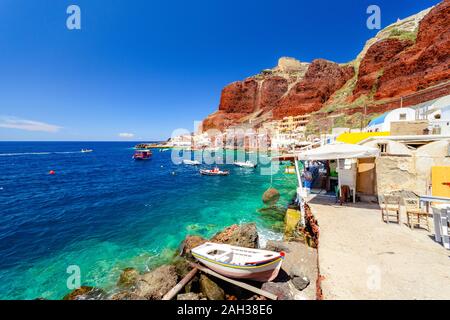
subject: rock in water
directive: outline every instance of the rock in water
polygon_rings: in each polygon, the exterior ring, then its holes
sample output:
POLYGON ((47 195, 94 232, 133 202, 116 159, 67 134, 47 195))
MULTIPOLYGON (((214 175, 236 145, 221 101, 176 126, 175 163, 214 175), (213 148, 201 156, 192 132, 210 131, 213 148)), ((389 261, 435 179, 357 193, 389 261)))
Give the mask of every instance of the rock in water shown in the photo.
POLYGON ((96 288, 88 286, 82 286, 79 288, 74 290, 65 296, 64 295, 63 300, 100 300, 105 297, 105 293, 103 290, 96 288))
POLYGON ((251 223, 247 224, 244 224, 240 226, 236 225, 233 225, 216 234, 211 240, 213 242, 226 244, 244 247, 251 248, 258 248, 258 241, 259 239, 257 229, 255 223, 251 223))
POLYGON ((177 284, 178 279, 176 271, 176 267, 172 265, 164 265, 150 272, 143 275, 137 280, 135 293, 138 295, 150 300, 161 300, 164 295, 177 284))
POLYGON ((120 287, 129 287, 135 284, 139 276, 139 272, 136 269, 132 268, 125 268, 122 272, 118 281, 117 285, 120 287))
POLYGON ((211 280, 206 276, 202 274, 200 277, 200 287, 203 294, 210 300, 224 300, 225 298, 225 294, 223 290, 213 281, 211 280))
POLYGON ((271 206, 275 205, 278 201, 280 197, 280 193, 275 189, 273 188, 269 188, 263 195, 262 199, 264 203, 265 204, 271 206))

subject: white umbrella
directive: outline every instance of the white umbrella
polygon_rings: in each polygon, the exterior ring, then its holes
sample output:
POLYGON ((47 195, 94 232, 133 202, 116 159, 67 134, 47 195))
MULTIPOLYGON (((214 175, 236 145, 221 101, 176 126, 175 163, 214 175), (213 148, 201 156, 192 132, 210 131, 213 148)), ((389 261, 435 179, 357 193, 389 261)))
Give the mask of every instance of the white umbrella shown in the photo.
POLYGON ((297 154, 298 160, 311 160, 309 161, 319 160, 349 159, 365 158, 378 157, 380 153, 379 149, 375 148, 358 145, 355 144, 337 143, 322 146, 314 149, 303 151, 297 154))

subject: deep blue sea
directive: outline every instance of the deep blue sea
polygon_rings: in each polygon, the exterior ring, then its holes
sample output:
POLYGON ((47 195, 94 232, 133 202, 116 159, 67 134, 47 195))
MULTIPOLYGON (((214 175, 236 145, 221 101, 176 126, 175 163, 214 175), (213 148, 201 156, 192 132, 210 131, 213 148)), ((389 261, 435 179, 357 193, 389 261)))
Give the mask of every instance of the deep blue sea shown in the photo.
MULTIPOLYGON (((272 214, 261 214, 258 210, 264 207, 261 198, 263 193, 271 184, 271 176, 259 174, 262 166, 256 169, 244 169, 225 164, 220 167, 232 171, 229 177, 208 177, 199 175, 197 167, 174 164, 171 159, 171 152, 155 152, 150 161, 132 161, 134 143, 126 142, 0 142, 0 299, 33 299, 39 297, 50 299, 60 299, 70 291, 67 287, 67 267, 73 265, 80 266, 82 284, 113 290, 122 269, 132 266, 142 271, 148 270, 170 259, 186 234, 212 235, 224 227, 236 223, 256 221, 262 240, 279 237, 280 218, 272 214), (94 149, 93 153, 80 153, 83 148, 94 149), (54 170, 56 174, 50 175, 49 170, 54 170)), ((273 185, 282 195, 279 205, 286 205, 295 194, 295 176, 285 175, 282 169, 273 175, 273 185)), ((226 151, 238 155, 236 151, 226 151)))

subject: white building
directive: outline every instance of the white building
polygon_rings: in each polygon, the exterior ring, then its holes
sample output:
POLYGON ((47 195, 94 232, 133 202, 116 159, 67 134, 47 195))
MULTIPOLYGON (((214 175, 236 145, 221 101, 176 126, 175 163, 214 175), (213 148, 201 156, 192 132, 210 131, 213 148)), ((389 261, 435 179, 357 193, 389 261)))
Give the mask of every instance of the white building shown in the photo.
POLYGON ((365 129, 366 132, 389 132, 391 129, 391 122, 408 121, 412 121, 416 120, 416 110, 409 108, 398 108, 385 113, 371 120, 367 127, 365 129))

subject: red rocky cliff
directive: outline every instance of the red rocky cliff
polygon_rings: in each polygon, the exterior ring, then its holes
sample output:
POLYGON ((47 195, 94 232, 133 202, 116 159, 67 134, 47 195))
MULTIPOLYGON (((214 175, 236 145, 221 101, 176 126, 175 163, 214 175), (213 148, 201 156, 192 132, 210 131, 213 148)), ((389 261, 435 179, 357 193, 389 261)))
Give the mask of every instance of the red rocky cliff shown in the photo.
MULTIPOLYGON (((398 98, 450 80, 450 0, 445 0, 435 7, 399 21, 383 30, 375 38, 370 40, 362 54, 354 63, 343 66, 329 61, 319 59, 310 64, 303 63, 291 58, 282 58, 276 68, 265 70, 261 74, 229 85, 223 89, 218 111, 209 116, 203 123, 203 129, 217 128, 221 130, 230 126, 255 119, 279 119, 285 116, 312 113, 330 105, 337 105, 338 112, 361 112, 362 104, 369 105, 375 100, 387 100, 377 102, 384 104, 386 110, 398 107, 398 103, 389 104, 390 98, 398 98), (352 105, 359 96, 366 96, 362 101, 352 105), (339 89, 343 89, 338 95, 334 95, 339 89), (336 104, 336 97, 345 97, 339 100, 336 104)), ((410 104, 422 102, 411 99, 410 104)))
POLYGON ((335 63, 326 60, 318 59, 313 62, 308 69, 303 80, 296 84, 280 102, 274 110, 273 115, 275 119, 280 119, 286 116, 306 114, 319 110, 335 91, 341 88, 348 80, 354 76, 354 70, 352 66, 346 66, 342 67, 335 63))
MULTIPOLYGON (((414 44, 406 42, 393 41, 376 44, 370 48, 372 55, 366 55, 361 64, 372 70, 382 70, 377 89, 374 98, 381 99, 401 96, 415 92, 449 79, 450 73, 450 0, 446 0, 441 3, 431 10, 420 22, 416 41, 414 44), (382 63, 377 63, 373 59, 374 55, 382 56, 382 63)), ((363 78, 367 76, 362 69, 359 80, 361 84, 358 90, 365 89, 362 84, 367 81, 363 78)))

